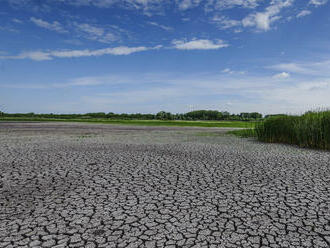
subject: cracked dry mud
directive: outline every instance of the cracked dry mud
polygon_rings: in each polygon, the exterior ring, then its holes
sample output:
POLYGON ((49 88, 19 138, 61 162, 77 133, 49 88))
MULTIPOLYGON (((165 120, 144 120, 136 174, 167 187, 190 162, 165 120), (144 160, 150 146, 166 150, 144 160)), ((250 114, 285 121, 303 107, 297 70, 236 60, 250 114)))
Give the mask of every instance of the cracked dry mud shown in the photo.
POLYGON ((51 123, 0 123, 0 247, 287 247, 330 247, 330 153, 276 144, 264 144, 248 139, 241 139, 225 135, 225 129, 116 126, 93 124, 51 123))

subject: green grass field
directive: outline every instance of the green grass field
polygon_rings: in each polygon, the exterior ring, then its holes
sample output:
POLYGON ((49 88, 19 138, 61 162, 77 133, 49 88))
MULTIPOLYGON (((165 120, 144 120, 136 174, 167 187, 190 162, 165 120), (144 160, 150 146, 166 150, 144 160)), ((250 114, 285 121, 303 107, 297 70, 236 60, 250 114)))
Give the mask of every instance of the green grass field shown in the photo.
POLYGON ((231 121, 178 121, 172 120, 168 121, 156 120, 123 120, 101 119, 61 119, 43 118, 7 117, 1 117, 0 121, 26 121, 31 122, 29 121, 44 122, 77 122, 94 123, 107 124, 130 125, 153 126, 167 126, 204 127, 223 127, 244 128, 252 128, 255 126, 255 122, 231 121))

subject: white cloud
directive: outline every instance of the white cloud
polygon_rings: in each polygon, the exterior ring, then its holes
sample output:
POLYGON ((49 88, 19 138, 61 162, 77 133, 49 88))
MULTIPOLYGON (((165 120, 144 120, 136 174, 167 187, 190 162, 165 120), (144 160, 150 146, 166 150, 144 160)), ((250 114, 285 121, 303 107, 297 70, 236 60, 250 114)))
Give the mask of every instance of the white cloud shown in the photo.
MULTIPOLYGON (((36 88, 53 91, 54 88, 78 87, 94 86, 90 91, 73 100, 70 95, 67 100, 72 101, 77 107, 75 112, 84 112, 103 111, 107 109, 124 112, 157 112, 163 109, 173 112, 185 112, 189 110, 189 105, 194 105, 195 109, 211 108, 221 110, 227 110, 234 113, 244 112, 281 113, 297 113, 320 107, 329 107, 330 83, 330 77, 320 80, 304 80, 292 78, 289 84, 278 83, 278 79, 262 76, 254 76, 234 74, 224 74, 220 72, 216 74, 204 74, 200 73, 184 74, 149 74, 137 73, 121 75, 113 75, 92 77, 75 78, 59 84, 0 84, 0 88, 15 88, 19 89, 30 88, 36 88), (98 90, 94 90, 98 85, 102 85, 102 93, 98 90), (124 83, 125 87, 110 87, 124 83), (138 90, 135 85, 139 85, 138 90)), ((63 111, 71 111, 71 106, 66 105, 63 111)), ((66 100, 61 97, 58 104, 66 100)), ((58 106, 55 101, 52 106, 58 106)), ((62 112, 57 107, 55 111, 62 112)), ((38 112, 40 106, 36 106, 38 112)))
POLYGON ((315 80, 310 82, 305 82, 297 83, 291 86, 289 85, 283 87, 279 87, 269 91, 264 91, 264 102, 273 102, 277 109, 281 107, 286 108, 287 112, 299 113, 311 110, 329 108, 330 81, 329 79, 322 81, 315 80))
POLYGON ((20 31, 16 29, 10 27, 10 26, 4 25, 6 26, 0 26, 0 31, 7 31, 15 33, 19 33, 20 31))
POLYGON ((320 6, 325 4, 329 1, 327 0, 310 0, 309 4, 311 5, 320 6))
POLYGON ((264 12, 257 12, 249 15, 245 18, 242 21, 243 26, 246 27, 255 27, 257 30, 266 31, 270 29, 272 23, 281 18, 278 14, 280 13, 281 9, 288 7, 289 7, 293 4, 294 0, 272 0, 270 6, 268 6, 264 12))
POLYGON ((278 71, 284 71, 298 74, 315 76, 322 77, 326 76, 330 76, 329 68, 330 66, 330 60, 324 60, 326 61, 316 62, 295 63, 285 63, 277 64, 267 67, 266 68, 278 71))
POLYGON ((306 16, 311 14, 312 12, 308 10, 302 10, 302 11, 298 13, 296 17, 298 18, 306 16))
POLYGON ((1 58, 18 59, 29 59, 37 61, 51 60, 52 58, 50 54, 51 53, 48 53, 40 51, 33 51, 29 52, 24 52, 20 54, 17 56, 9 56, 3 57, 1 58))
POLYGON ((166 31, 172 31, 173 29, 173 28, 168 26, 162 25, 158 23, 154 22, 148 22, 149 25, 150 23, 150 25, 158 27, 166 31))
POLYGON ((72 0, 68 1, 64 0, 56 0, 59 1, 64 2, 67 4, 78 6, 92 6, 100 8, 109 8, 114 6, 114 5, 127 9, 134 9, 141 10, 145 13, 143 14, 150 15, 157 14, 162 11, 159 11, 169 2, 166 0, 72 0))
POLYGON ((242 75, 246 73, 246 71, 235 71, 229 68, 226 68, 221 71, 222 73, 233 74, 241 74, 242 75))
POLYGON ((205 8, 209 10, 211 9, 215 10, 232 8, 236 6, 246 8, 254 8, 258 6, 258 2, 260 2, 263 0, 174 0, 140 0, 71 0, 66 2, 65 0, 57 0, 59 1, 78 6, 84 6, 91 5, 97 7, 104 8, 108 8, 116 4, 131 8, 147 10, 151 10, 155 8, 160 8, 170 4, 174 3, 177 8, 182 11, 197 7, 201 5, 201 4, 205 4, 205 8))
MULTIPOLYGON (((277 79, 271 79, 263 77, 249 77, 245 76, 239 77, 230 75, 221 77, 207 77, 199 75, 188 76, 183 78, 171 77, 164 81, 158 77, 146 79, 142 74, 138 77, 141 82, 151 82, 156 79, 166 83, 161 84, 156 88, 150 85, 136 91, 133 86, 131 90, 119 91, 115 92, 109 91, 109 93, 105 92, 101 95, 91 95, 84 97, 87 105, 92 106, 100 104, 101 109, 108 105, 117 106, 119 102, 122 107, 128 109, 122 112, 132 111, 132 106, 136 106, 137 111, 141 111, 141 109, 150 109, 146 106, 154 106, 150 111, 155 112, 162 106, 166 106, 166 110, 173 112, 185 112, 188 105, 193 104, 197 110, 203 106, 216 106, 215 109, 224 110, 238 113, 244 111, 250 112, 255 111, 266 113, 297 113, 302 112, 319 107, 324 107, 329 106, 329 102, 328 97, 330 93, 330 79, 320 81, 316 80, 308 82, 304 82, 293 81, 292 84, 278 84, 277 79), (213 100, 222 98, 225 100, 213 100)), ((137 82, 130 80, 130 82, 135 84, 137 82)))
POLYGON ((0 56, 0 58, 5 59, 29 59, 37 61, 51 60, 55 58, 67 58, 88 57, 92 56, 115 55, 128 55, 134 53, 145 51, 153 49, 159 49, 160 47, 158 46, 150 48, 151 47, 146 47, 142 46, 138 47, 132 47, 120 46, 122 47, 107 48, 95 50, 87 50, 89 49, 81 50, 70 50, 48 51, 45 52, 41 51, 24 52, 16 56, 0 56))
MULTIPOLYGON (((12 55, 0 56, 0 59, 29 59, 37 61, 51 60, 55 58, 68 58, 87 57, 109 55, 128 55, 134 53, 150 50, 155 50, 160 49, 164 46, 159 45, 158 46, 150 47, 141 46, 137 47, 132 47, 122 46, 118 47, 108 48, 93 50, 86 49, 82 50, 64 50, 42 51, 33 51, 23 52, 17 55, 12 55)), ((180 50, 208 50, 224 48, 229 46, 228 44, 221 40, 214 41, 201 39, 199 40, 196 39, 191 41, 173 40, 174 48, 180 50)))
POLYGON ((272 77, 275 79, 280 79, 278 80, 285 79, 286 79, 290 77, 290 74, 286 72, 283 72, 281 73, 276 74, 272 77))
POLYGON ((68 81, 69 82, 63 83, 52 84, 51 87, 58 88, 72 87, 87 86, 94 86, 101 85, 105 84, 109 82, 115 81, 117 79, 114 77, 84 77, 80 78, 76 78, 68 81))
POLYGON ((201 0, 180 0, 182 1, 177 1, 178 3, 178 8, 181 10, 185 10, 196 7, 197 6, 203 1, 201 0))
POLYGON ((230 19, 226 17, 222 16, 215 16, 212 18, 212 22, 216 23, 219 28, 222 29, 228 29, 234 27, 241 26, 242 24, 242 22, 237 20, 230 19))
POLYGON ((322 81, 318 82, 305 82, 301 83, 298 85, 299 89, 310 91, 317 90, 325 89, 329 88, 330 84, 330 82, 325 81, 322 81))
POLYGON ((150 4, 155 1, 151 0, 72 0, 68 1, 64 0, 58 0, 58 1, 77 6, 87 6, 91 5, 97 7, 103 8, 107 8, 119 3, 121 1, 126 4, 130 4, 130 5, 138 7, 140 5, 145 5, 150 4))
POLYGON ((85 32, 94 36, 103 36, 103 35, 105 32, 103 28, 98 27, 88 24, 76 24, 78 23, 74 24, 81 30, 85 32))
POLYGON ((221 71, 224 73, 231 73, 232 72, 231 69, 227 68, 226 68, 221 71))
POLYGON ((24 22, 19 19, 15 18, 13 18, 12 21, 16 23, 21 24, 24 22))
MULTIPOLYGON (((291 7, 294 1, 295 0, 272 0, 270 5, 262 12, 255 12, 250 14, 241 20, 236 20, 223 16, 215 15, 211 20, 211 22, 215 23, 220 29, 224 29, 235 28, 234 33, 242 32, 241 27, 252 27, 259 31, 267 31, 271 28, 271 24, 282 18, 279 14, 283 8, 291 7)), ((254 4, 250 3, 252 5, 246 5, 245 7, 251 6, 252 8, 257 6, 257 1, 254 2, 254 4)), ((238 0, 239 1, 233 1, 232 4, 238 4, 242 2, 238 0)), ((307 11, 300 14, 303 15, 307 15, 307 11)), ((226 1, 221 3, 225 4, 226 1)))
POLYGON ((258 6, 258 2, 260 2, 263 0, 208 0, 208 5, 211 6, 212 6, 217 9, 223 9, 236 7, 251 8, 255 8, 258 6))
POLYGON ((36 25, 43 28, 50 30, 55 31, 59 33, 67 33, 68 31, 64 29, 62 25, 59 22, 55 21, 51 23, 43 20, 41 19, 39 19, 32 17, 30 19, 31 23, 32 22, 36 25))
POLYGON ((243 32, 243 30, 239 28, 237 29, 236 30, 235 28, 234 33, 239 33, 243 32))
POLYGON ((78 33, 80 32, 83 37, 87 39, 98 41, 98 42, 109 43, 118 39, 116 35, 111 32, 105 30, 104 28, 89 24, 85 23, 74 23, 74 25, 77 29, 78 33))
POLYGON ((311 70, 307 68, 303 68, 305 67, 296 63, 281 63, 283 64, 278 64, 268 67, 275 70, 285 70, 290 72, 297 73, 307 74, 312 71, 311 70))
MULTIPOLYGON (((118 39, 117 35, 110 31, 105 29, 105 28, 90 24, 84 23, 77 23, 75 22, 70 25, 69 26, 71 31, 70 32, 77 36, 82 37, 86 39, 92 40, 104 43, 110 43, 118 39)), ((63 25, 57 21, 55 21, 51 23, 44 20, 31 17, 30 20, 32 22, 36 25, 43 28, 61 33, 68 33, 69 31, 63 27, 63 25)))
POLYGON ((222 40, 210 41, 212 40, 202 39, 194 39, 190 41, 178 40, 173 40, 172 43, 173 43, 175 48, 181 50, 206 50, 219 49, 224 48, 229 46, 227 43, 222 40))

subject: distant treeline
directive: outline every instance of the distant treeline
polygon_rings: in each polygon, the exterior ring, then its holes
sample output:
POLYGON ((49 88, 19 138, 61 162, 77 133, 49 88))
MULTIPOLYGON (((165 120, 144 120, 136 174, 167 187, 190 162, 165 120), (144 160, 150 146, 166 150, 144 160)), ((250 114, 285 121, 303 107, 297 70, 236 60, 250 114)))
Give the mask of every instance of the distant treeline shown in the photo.
POLYGON ((181 114, 173 114, 169 112, 162 111, 155 114, 143 114, 139 113, 133 114, 125 114, 127 113, 118 114, 110 112, 109 113, 99 112, 95 113, 77 114, 46 114, 24 113, 5 113, 0 111, 0 116, 5 117, 21 117, 30 118, 32 117, 39 118, 70 119, 87 119, 98 118, 119 119, 128 120, 132 119, 139 120, 215 120, 213 121, 222 120, 238 120, 242 121, 257 120, 262 119, 262 114, 256 112, 248 113, 232 114, 226 111, 206 110, 199 110, 181 114))

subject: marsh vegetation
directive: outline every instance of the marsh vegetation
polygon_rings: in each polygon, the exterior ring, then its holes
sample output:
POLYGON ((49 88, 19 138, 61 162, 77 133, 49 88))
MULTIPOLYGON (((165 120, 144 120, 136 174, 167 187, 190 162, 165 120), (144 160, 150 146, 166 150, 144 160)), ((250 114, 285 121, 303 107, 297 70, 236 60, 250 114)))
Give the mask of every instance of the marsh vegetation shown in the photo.
POLYGON ((258 123, 255 128, 255 134, 260 141, 276 143, 285 143, 297 145, 301 147, 324 149, 330 150, 330 111, 310 111, 300 116, 283 115, 266 119, 262 122, 258 123))
POLYGON ((250 128, 231 131, 227 133, 242 137, 255 137, 260 141, 272 143, 285 143, 300 146, 298 147, 330 150, 330 111, 310 111, 300 116, 294 115, 279 115, 266 118, 263 121, 257 122, 254 128, 250 128))

